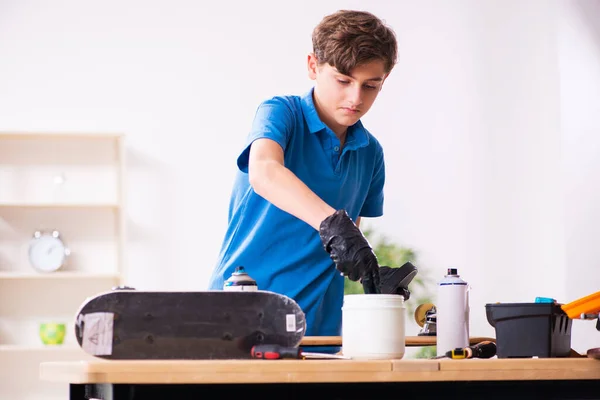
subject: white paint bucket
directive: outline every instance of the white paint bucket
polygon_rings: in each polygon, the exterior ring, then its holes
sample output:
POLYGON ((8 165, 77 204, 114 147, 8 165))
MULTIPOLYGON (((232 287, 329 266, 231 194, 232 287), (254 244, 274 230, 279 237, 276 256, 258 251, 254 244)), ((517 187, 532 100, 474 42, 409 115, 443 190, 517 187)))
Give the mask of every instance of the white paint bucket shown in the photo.
POLYGON ((354 294, 344 296, 344 303, 342 309, 342 349, 343 355, 355 359, 402 359, 405 352, 405 316, 406 310, 403 296, 390 294, 354 294))

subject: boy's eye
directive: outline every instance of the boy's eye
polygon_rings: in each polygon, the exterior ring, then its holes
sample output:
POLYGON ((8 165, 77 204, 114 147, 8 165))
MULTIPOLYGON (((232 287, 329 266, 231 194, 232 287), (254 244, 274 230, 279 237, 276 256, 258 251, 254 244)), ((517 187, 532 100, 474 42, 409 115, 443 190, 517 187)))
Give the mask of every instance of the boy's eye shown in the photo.
MULTIPOLYGON (((376 86, 365 84, 364 83, 363 87, 368 90, 375 90, 379 87, 376 86)), ((342 85, 349 85, 351 82, 347 80, 339 79, 337 79, 338 83, 342 85)))

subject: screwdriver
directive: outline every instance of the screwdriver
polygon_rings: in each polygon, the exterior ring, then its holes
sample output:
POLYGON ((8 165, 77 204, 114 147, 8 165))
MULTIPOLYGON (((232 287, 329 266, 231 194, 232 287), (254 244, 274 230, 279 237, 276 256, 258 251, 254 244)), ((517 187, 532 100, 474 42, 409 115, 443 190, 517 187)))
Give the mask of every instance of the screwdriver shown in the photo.
POLYGON ((469 346, 464 348, 457 348, 447 352, 443 355, 434 357, 434 359, 446 358, 457 359, 482 358, 490 358, 496 355, 496 344, 491 341, 483 341, 473 346, 469 346))
POLYGON ((274 344, 262 344, 253 346, 251 350, 251 354, 252 358, 263 359, 294 359, 317 358, 340 359, 348 359, 350 358, 339 355, 324 353, 318 353, 304 352, 301 348, 295 347, 286 347, 274 344))

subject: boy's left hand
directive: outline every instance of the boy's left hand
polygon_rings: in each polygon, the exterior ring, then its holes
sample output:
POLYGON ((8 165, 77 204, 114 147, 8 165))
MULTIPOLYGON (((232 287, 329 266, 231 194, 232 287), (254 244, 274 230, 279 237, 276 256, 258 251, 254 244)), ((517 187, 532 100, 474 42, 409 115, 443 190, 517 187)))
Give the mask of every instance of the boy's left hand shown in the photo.
POLYGON ((338 210, 321 222, 319 233, 325 250, 330 254, 330 258, 334 261, 337 269, 353 281, 361 280, 366 293, 380 293, 379 267, 377 259, 369 243, 360 230, 351 219, 348 215, 345 210, 338 210))

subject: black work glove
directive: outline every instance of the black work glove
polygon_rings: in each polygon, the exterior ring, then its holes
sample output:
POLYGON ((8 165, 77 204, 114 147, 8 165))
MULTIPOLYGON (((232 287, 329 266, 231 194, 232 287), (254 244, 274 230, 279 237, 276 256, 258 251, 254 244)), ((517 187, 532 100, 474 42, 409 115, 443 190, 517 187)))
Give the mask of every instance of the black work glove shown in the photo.
POLYGON ((379 267, 377 259, 369 243, 360 230, 348 215, 345 210, 338 210, 321 222, 319 232, 325 251, 330 254, 330 258, 334 261, 337 269, 353 281, 361 280, 365 293, 380 293, 379 286, 380 286, 379 267))

